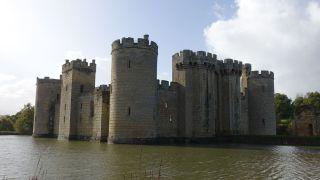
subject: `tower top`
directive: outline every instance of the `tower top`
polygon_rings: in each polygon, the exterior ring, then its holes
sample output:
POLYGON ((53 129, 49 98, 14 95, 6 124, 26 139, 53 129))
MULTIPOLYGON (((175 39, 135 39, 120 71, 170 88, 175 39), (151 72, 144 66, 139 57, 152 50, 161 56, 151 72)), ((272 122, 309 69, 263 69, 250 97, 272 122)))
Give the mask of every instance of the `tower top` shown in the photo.
POLYGON ((252 71, 250 75, 248 76, 251 78, 267 78, 274 79, 274 73, 271 71, 263 70, 262 69, 260 73, 260 71, 252 71))
POLYGON ((123 37, 120 41, 120 39, 115 40, 112 44, 112 52, 116 50, 122 49, 125 48, 136 48, 145 49, 149 49, 154 52, 157 53, 158 53, 158 45, 153 41, 149 42, 149 34, 148 36, 147 34, 142 37, 144 38, 138 38, 136 42, 135 41, 132 37, 123 37))
POLYGON ((86 62, 86 59, 81 60, 81 59, 72 60, 71 63, 67 58, 64 65, 63 63, 62 69, 62 73, 64 73, 69 71, 73 69, 80 70, 80 71, 95 72, 96 70, 96 66, 94 58, 91 63, 88 64, 87 60, 86 62))
POLYGON ((37 76, 37 84, 42 84, 46 83, 55 84, 59 84, 61 82, 60 79, 53 79, 49 77, 39 78, 37 76))
POLYGON ((173 56, 173 58, 181 58, 182 61, 187 61, 185 62, 194 61, 202 61, 200 62, 204 61, 213 62, 217 60, 217 55, 208 52, 202 51, 197 51, 195 52, 191 50, 186 49, 179 52, 180 53, 175 53, 173 56))

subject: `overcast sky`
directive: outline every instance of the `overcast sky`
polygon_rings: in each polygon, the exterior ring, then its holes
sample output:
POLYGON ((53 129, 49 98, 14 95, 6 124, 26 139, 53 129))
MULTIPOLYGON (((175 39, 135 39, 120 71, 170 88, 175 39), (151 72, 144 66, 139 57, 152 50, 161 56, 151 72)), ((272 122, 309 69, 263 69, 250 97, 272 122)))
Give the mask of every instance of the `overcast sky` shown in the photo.
POLYGON ((29 102, 34 105, 36 77, 50 76, 58 79, 64 59, 84 58, 96 60, 98 65, 96 85, 110 83, 110 54, 111 44, 114 40, 124 36, 141 37, 147 33, 159 46, 158 71, 158 78, 171 80, 171 55, 183 49, 203 50, 215 53, 220 58, 233 58, 253 65, 253 69, 275 71, 275 86, 276 92, 286 93, 291 97, 310 91, 320 90, 320 0, 236 0, 160 0, 72 0, 64 1, 52 0, 0 0, 0 114, 11 114, 16 112, 25 104, 29 102))

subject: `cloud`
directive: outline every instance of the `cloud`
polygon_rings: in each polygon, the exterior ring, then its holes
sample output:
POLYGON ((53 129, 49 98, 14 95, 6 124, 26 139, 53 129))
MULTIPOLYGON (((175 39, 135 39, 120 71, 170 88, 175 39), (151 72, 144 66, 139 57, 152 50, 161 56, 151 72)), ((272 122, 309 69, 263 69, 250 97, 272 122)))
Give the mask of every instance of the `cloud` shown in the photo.
POLYGON ((1 109, 0 110, 0 114, 5 114, 9 113, 12 114, 16 112, 22 108, 23 104, 25 104, 29 103, 34 104, 35 99, 34 101, 36 87, 35 84, 35 80, 30 78, 22 78, 16 77, 12 75, 6 74, 0 74, 0 105, 1 109), (4 79, 7 78, 9 79, 4 79))
POLYGON ((109 57, 97 57, 93 58, 96 60, 97 68, 96 79, 97 86, 101 84, 110 84, 111 80, 111 56, 107 56, 109 57))
POLYGON ((211 25, 205 28, 204 33, 208 49, 223 57, 229 57, 240 60, 247 63, 252 63, 254 69, 268 69, 275 72, 275 88, 277 92, 286 93, 292 97, 299 93, 304 93, 310 91, 320 90, 320 78, 319 74, 320 70, 319 60, 320 54, 320 5, 319 1, 282 0, 261 0, 257 1, 245 0, 236 0, 237 9, 234 15, 228 19, 221 19, 212 23, 211 25))
POLYGON ((70 51, 67 51, 65 55, 65 59, 71 60, 80 59, 86 58, 85 57, 82 52, 83 51, 72 50, 68 50, 70 51))
POLYGON ((3 74, 0 73, 0 84, 6 82, 11 81, 17 78, 13 75, 3 74))
POLYGON ((172 75, 167 72, 160 72, 158 75, 158 79, 161 80, 167 80, 171 78, 170 75, 172 75))
POLYGON ((103 57, 86 57, 82 51, 78 50, 70 50, 65 53, 65 59, 73 60, 78 59, 87 59, 88 62, 90 62, 94 59, 97 65, 96 80, 96 86, 98 86, 101 84, 110 84, 111 78, 111 56, 103 57))

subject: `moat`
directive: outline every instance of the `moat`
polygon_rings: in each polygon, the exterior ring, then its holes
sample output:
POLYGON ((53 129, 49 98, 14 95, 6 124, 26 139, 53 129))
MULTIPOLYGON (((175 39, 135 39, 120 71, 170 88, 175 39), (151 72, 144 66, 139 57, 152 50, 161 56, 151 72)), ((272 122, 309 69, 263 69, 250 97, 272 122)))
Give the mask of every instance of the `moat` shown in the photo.
POLYGON ((30 136, 23 136, 5 135, 0 137, 0 179, 5 177, 9 179, 27 179, 33 175, 41 176, 36 171, 43 172, 45 179, 139 179, 133 177, 138 176, 139 172, 149 177, 158 175, 160 170, 161 178, 168 179, 258 179, 264 178, 275 179, 279 178, 290 179, 315 179, 319 178, 320 170, 320 147, 271 146, 245 145, 234 145, 230 144, 222 145, 215 145, 195 147, 189 146, 167 146, 113 145, 96 143, 81 141, 58 141, 54 139, 37 139, 30 136), (40 158, 39 166, 37 165, 40 158))

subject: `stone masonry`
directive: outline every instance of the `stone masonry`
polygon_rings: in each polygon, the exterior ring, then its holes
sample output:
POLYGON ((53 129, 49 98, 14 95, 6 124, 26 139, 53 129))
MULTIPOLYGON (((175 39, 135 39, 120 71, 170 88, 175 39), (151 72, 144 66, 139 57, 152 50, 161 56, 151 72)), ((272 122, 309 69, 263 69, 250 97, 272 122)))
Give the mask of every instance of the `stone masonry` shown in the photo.
POLYGON ((79 59, 71 61, 67 60, 62 69, 62 74, 59 80, 46 78, 37 80, 37 88, 33 136, 55 136, 61 139, 77 139, 107 141, 111 143, 134 143, 154 140, 158 138, 208 138, 223 135, 275 135, 276 131, 274 101, 274 73, 267 71, 251 71, 251 64, 244 64, 240 61, 231 59, 219 60, 216 55, 202 51, 194 52, 190 50, 184 50, 172 55, 172 82, 157 79, 157 68, 158 46, 155 42, 148 40, 150 36, 146 35, 136 41, 132 38, 123 38, 112 43, 112 53, 111 84, 95 87, 95 81, 96 65, 94 60, 90 63, 79 59))

